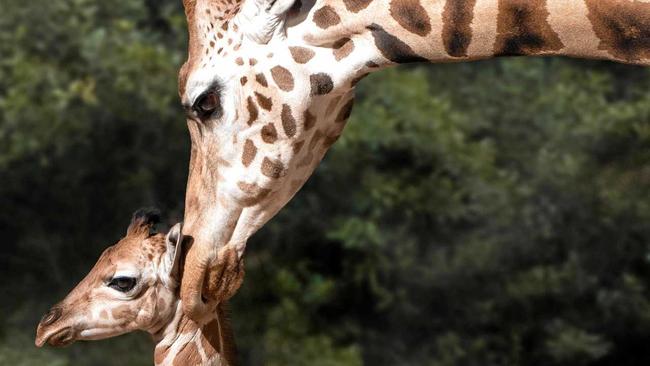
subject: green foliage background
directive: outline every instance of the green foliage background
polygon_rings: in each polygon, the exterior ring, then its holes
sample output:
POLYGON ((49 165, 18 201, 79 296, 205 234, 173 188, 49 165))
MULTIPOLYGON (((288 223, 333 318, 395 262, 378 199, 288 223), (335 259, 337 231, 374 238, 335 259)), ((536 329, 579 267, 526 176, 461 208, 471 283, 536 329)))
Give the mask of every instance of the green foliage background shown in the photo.
MULTIPOLYGON (((296 199, 248 243, 246 282, 232 304, 233 320, 243 365, 650 365, 650 134, 650 71, 638 67, 561 59, 510 59, 469 64, 401 67, 373 75, 360 84, 358 102, 346 132, 296 199)), ((35 349, 32 339, 40 314, 61 298, 87 272, 103 249, 121 236, 134 209, 151 203, 163 207, 171 221, 181 219, 189 140, 176 93, 176 71, 185 56, 186 29, 179 0, 98 0, 26 1, 0 0, 0 275, 0 365, 146 365, 152 362, 152 344, 144 333, 99 342, 79 343, 65 349, 35 349)))

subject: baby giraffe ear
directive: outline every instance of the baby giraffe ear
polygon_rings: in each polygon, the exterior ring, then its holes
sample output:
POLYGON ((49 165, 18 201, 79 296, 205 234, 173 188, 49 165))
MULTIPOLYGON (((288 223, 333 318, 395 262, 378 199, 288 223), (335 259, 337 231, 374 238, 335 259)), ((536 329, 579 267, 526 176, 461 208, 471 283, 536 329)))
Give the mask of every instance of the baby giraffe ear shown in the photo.
POLYGON ((180 259, 183 251, 182 240, 183 242, 182 229, 182 223, 176 223, 169 231, 166 236, 165 243, 166 241, 166 249, 164 265, 164 270, 168 278, 173 279, 177 284, 180 283, 180 259))
POLYGON ((272 39, 274 35, 282 32, 286 14, 294 4, 300 6, 300 0, 245 0, 242 9, 237 15, 237 19, 240 23, 245 34, 254 41, 262 44, 266 44, 272 39))

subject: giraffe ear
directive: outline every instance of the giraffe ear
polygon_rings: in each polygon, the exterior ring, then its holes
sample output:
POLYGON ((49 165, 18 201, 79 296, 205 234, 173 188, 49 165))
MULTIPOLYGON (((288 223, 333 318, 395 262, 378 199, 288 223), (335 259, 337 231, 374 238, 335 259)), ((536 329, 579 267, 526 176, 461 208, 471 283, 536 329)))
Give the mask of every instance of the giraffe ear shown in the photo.
POLYGON ((276 34, 283 31, 283 26, 287 13, 295 3, 299 8, 301 0, 245 0, 242 9, 237 16, 244 32, 249 38, 256 42, 264 44, 268 43, 276 34))
POLYGON ((183 250, 182 241, 183 241, 182 230, 182 223, 176 223, 169 231, 166 236, 165 243, 166 241, 165 265, 164 269, 169 278, 174 279, 177 283, 180 282, 180 261, 183 250))

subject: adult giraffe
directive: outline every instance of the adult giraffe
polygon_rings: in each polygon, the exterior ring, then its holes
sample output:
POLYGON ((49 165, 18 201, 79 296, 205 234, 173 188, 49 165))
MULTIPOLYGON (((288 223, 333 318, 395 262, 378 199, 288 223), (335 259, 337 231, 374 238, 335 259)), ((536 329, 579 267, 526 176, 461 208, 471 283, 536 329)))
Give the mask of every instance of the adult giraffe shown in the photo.
POLYGON ((309 177, 328 149, 338 138, 351 111, 355 85, 364 75, 390 65, 412 62, 457 62, 511 55, 555 55, 608 60, 641 65, 650 65, 650 0, 304 0, 184 0, 189 32, 189 58, 179 72, 179 93, 186 112, 192 144, 186 200, 184 233, 193 243, 188 253, 181 290, 184 312, 200 322, 217 303, 231 297, 243 279, 242 257, 248 238, 285 205, 309 177), (221 280, 203 292, 206 269, 228 250, 239 253, 223 268, 221 280))
MULTIPOLYGON (((149 332, 155 342, 154 361, 156 366, 169 365, 231 366, 236 364, 236 351, 231 329, 224 310, 225 304, 218 306, 213 313, 206 317, 205 324, 200 324, 190 319, 184 314, 179 297, 178 284, 182 275, 180 264, 183 258, 183 247, 180 240, 180 224, 175 225, 167 235, 153 232, 152 228, 158 220, 157 212, 149 210, 138 210, 133 216, 125 237, 116 244, 106 249, 90 272, 65 298, 46 313, 38 325, 35 342, 38 347, 48 344, 54 346, 66 346, 77 340, 92 340, 103 339, 138 330, 149 332)), ((212 273, 209 268, 208 278, 217 278, 212 273)), ((236 256, 232 251, 229 255, 236 256)))

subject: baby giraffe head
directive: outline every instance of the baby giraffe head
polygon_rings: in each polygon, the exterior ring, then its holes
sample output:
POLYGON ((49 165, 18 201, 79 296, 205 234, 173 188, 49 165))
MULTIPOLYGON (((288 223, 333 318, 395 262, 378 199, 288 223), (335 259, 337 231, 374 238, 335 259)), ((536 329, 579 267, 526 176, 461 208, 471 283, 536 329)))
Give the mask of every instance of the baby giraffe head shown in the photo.
MULTIPOLYGON (((181 224, 177 224, 165 235, 155 232, 153 228, 160 218, 156 210, 138 210, 133 216, 125 237, 116 244, 106 249, 90 272, 62 301, 51 308, 43 317, 38 326, 35 344, 40 347, 47 343, 52 346, 66 346, 77 340, 95 340, 107 338, 138 330, 149 332, 156 343, 154 358, 156 366, 173 364, 222 366, 235 364, 235 347, 223 304, 211 309, 210 315, 198 324, 183 313, 179 290, 182 273, 181 263, 184 258, 184 247, 192 244, 181 235, 181 224)), ((212 291, 218 278, 216 269, 224 269, 223 262, 219 262, 207 270, 206 294, 212 291)), ((230 256, 237 256, 233 250, 222 259, 227 262, 230 256)))
POLYGON ((35 344, 40 347, 46 343, 55 346, 65 346, 77 340, 93 340, 111 337, 137 330, 143 330, 154 333, 164 327, 174 315, 175 310, 176 288, 179 281, 178 264, 180 250, 175 250, 179 241, 180 224, 175 225, 166 236, 153 232, 153 226, 158 222, 159 216, 154 210, 138 210, 133 216, 125 237, 116 244, 106 249, 90 272, 62 301, 51 308, 43 317, 38 326, 35 344))

